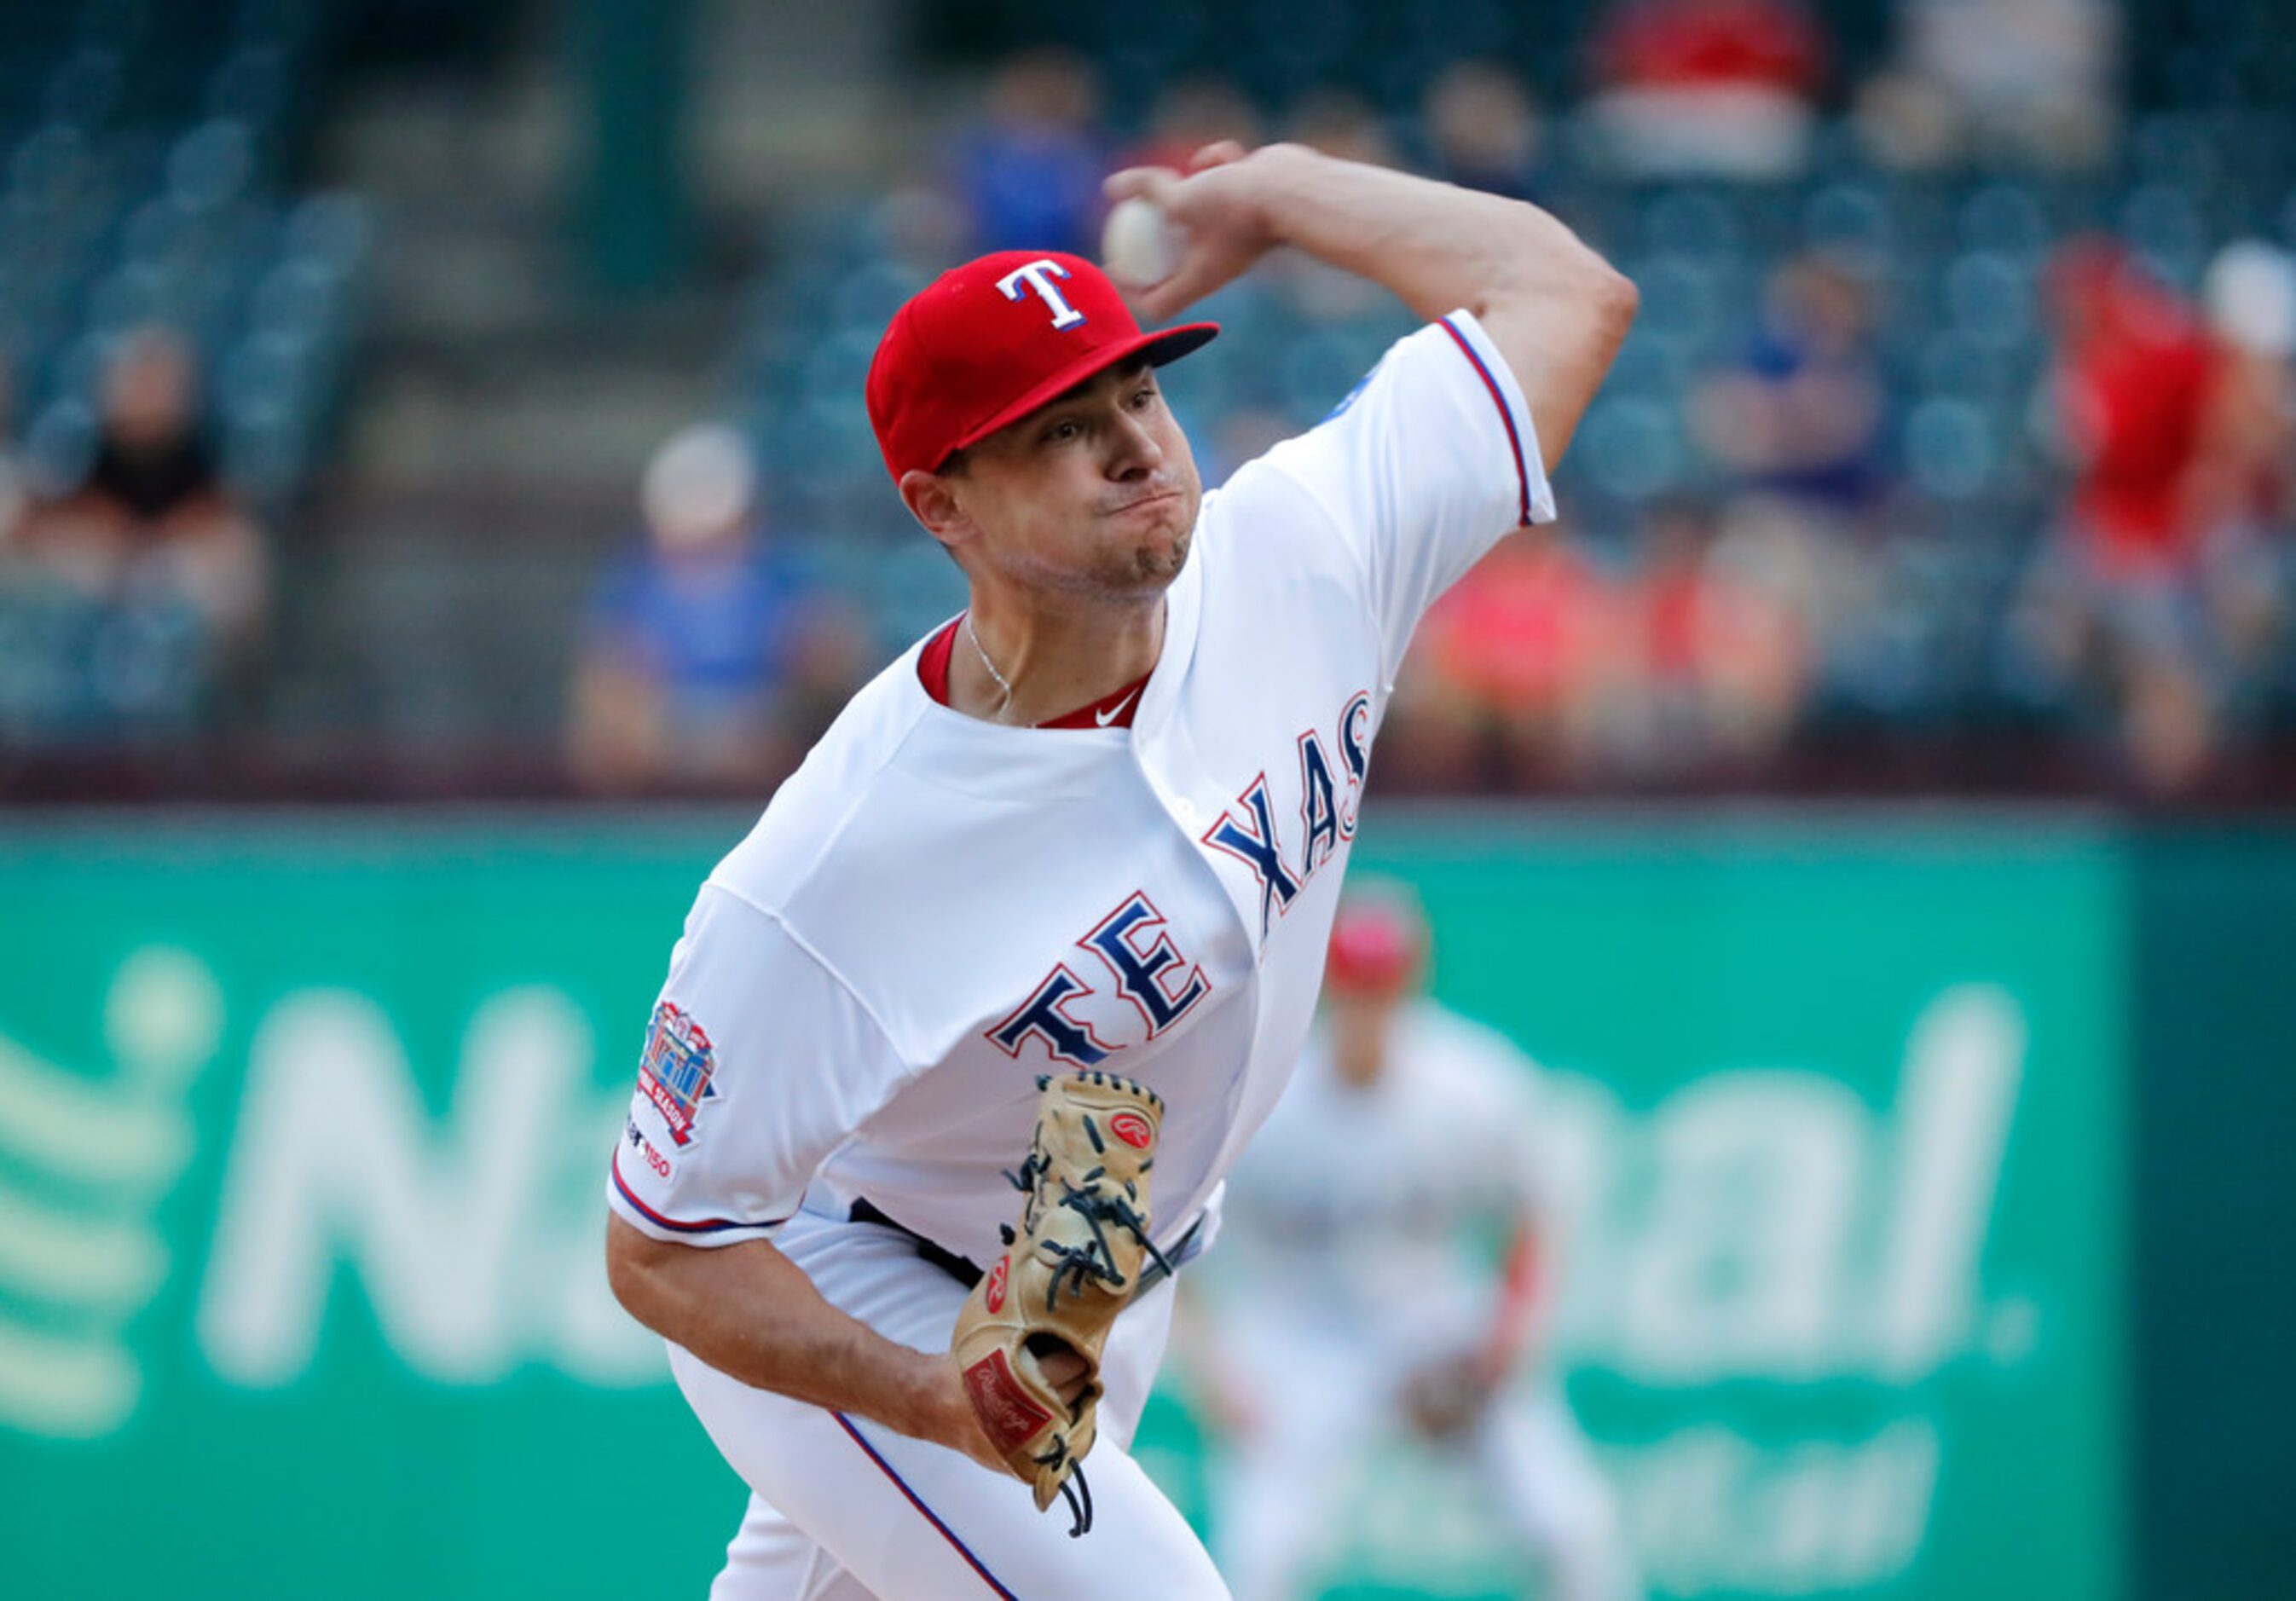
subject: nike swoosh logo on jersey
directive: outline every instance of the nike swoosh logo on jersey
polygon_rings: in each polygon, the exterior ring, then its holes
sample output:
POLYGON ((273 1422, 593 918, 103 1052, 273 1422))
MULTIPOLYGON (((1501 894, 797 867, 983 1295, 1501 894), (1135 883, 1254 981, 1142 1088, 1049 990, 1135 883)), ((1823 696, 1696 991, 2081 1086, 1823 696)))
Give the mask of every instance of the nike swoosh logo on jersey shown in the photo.
POLYGON ((1110 727, 1132 702, 1140 692, 1136 689, 1111 708, 1095 712, 1095 716, 1097 726, 1103 727, 1110 727))

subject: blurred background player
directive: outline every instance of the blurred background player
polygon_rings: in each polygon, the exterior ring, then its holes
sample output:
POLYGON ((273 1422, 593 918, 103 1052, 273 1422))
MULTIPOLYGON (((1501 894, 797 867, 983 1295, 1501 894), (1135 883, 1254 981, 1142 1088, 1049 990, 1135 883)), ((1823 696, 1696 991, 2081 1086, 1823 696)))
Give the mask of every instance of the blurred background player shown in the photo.
POLYGON ((1193 1364, 1230 1441, 1216 1482, 1213 1542, 1221 1570, 1239 1601, 1284 1601, 1308 1593, 1341 1517, 1342 1487, 1382 1433, 1401 1428, 1474 1460, 1498 1510, 1556 1601, 1619 1601, 1641 1595, 1611 1497, 1541 1351, 1555 1284, 1554 1209, 1542 1199, 1531 1102, 1536 1068, 1502 1036, 1428 998, 1429 932, 1419 907, 1399 886, 1374 883, 1351 892, 1331 938, 1321 1024, 1285 1096, 1231 1178, 1221 1250, 1207 1259, 1207 1307, 1219 1334, 1191 1342, 1193 1364))

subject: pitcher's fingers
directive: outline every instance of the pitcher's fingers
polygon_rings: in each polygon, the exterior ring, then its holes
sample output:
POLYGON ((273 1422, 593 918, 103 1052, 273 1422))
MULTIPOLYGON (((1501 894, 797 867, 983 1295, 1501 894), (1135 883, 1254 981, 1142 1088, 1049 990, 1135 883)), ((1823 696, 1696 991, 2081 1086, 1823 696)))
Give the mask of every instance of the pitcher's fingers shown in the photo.
POLYGON ((1199 172, 1242 159, 1248 152, 1244 145, 1234 139, 1222 139, 1207 144, 1197 151, 1191 161, 1190 172, 1199 172))
POLYGON ((1046 1383, 1066 1403, 1073 1407, 1083 1393, 1088 1382, 1090 1363, 1079 1353, 1067 1348, 1043 1352, 1037 1357, 1038 1368, 1046 1383))
POLYGON ((1148 166, 1124 168, 1109 175, 1103 182, 1103 195, 1111 201, 1137 197, 1144 198, 1161 206, 1172 187, 1180 181, 1180 176, 1163 167, 1148 166))
POLYGON ((1185 250, 1175 272, 1157 283, 1140 290, 1135 301, 1138 314, 1147 322, 1165 322, 1197 300, 1216 291, 1236 275, 1236 269, 1223 263, 1213 251, 1185 250))

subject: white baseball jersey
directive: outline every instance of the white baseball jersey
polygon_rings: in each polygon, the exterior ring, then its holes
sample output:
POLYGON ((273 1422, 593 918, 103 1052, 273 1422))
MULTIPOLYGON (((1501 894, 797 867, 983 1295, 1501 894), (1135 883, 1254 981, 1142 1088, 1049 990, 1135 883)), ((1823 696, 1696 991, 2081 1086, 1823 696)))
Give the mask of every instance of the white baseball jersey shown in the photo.
POLYGON ((1245 1287, 1238 1315, 1260 1308, 1284 1326, 1267 1332, 1278 1350, 1307 1325, 1324 1337, 1375 1348, 1399 1366, 1471 1343, 1491 1326, 1499 1272, 1488 1250, 1492 1234, 1542 1203, 1530 1062, 1504 1036, 1424 999, 1405 1004, 1393 1016, 1383 1072, 1367 1087, 1341 1080, 1321 1036, 1313 1041, 1291 1087, 1232 1178, 1218 1281, 1245 1287))
POLYGON ((862 691, 699 893, 661 992, 608 1197, 621 1216, 650 1236, 704 1245, 769 1236, 800 1208, 836 1217, 859 1197, 946 1248, 986 1263, 1017 1200, 1002 1174, 1028 1146, 1040 1072, 1099 1066, 1146 1082, 1168 1106, 1152 1193, 1157 1237, 1168 1245, 1216 1203, 1220 1179, 1275 1102, 1306 1037, 1375 731, 1413 627, 1434 598, 1506 530, 1554 514, 1530 418, 1513 377, 1472 316, 1460 311, 1402 340, 1332 418, 1242 469, 1205 500, 1189 558, 1169 592, 1164 646, 1128 729, 1038 730, 998 726, 955 712, 926 693, 914 648, 862 691))

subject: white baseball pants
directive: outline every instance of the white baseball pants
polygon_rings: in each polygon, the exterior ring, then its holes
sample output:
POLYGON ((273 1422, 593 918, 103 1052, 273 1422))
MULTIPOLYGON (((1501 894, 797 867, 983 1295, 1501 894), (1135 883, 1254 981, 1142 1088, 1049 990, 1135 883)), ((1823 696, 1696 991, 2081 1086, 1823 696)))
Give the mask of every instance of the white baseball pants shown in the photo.
MULTIPOLYGON (((1083 1597, 1184 1601, 1229 1595, 1200 1540, 1128 1453, 1168 1331, 1174 1290, 1168 1280, 1124 1313, 1107 1345, 1096 1444, 1084 1465, 1095 1509, 1092 1530, 1075 1539, 1062 1502, 1039 1514, 1029 1487, 941 1446, 741 1383, 672 1344, 672 1373, 713 1441, 754 1493, 710 1594, 713 1601, 935 1601, 973 1596, 1054 1601, 1083 1597)), ((889 1338, 922 1351, 944 1351, 966 1291, 956 1279, 918 1256, 912 1240, 892 1229, 800 1212, 775 1242, 808 1273, 826 1300, 889 1338)))

